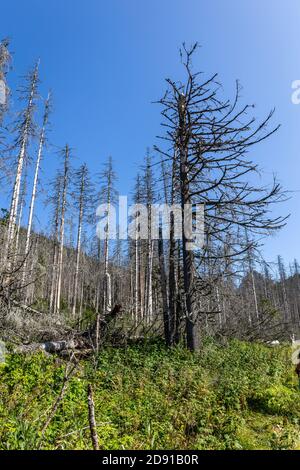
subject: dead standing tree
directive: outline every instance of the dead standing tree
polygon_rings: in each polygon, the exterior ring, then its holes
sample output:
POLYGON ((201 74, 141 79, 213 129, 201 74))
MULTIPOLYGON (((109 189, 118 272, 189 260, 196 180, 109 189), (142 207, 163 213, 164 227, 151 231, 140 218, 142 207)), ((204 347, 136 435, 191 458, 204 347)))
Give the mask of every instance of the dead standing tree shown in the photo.
POLYGON ((168 143, 168 149, 157 149, 165 160, 176 161, 179 169, 177 176, 180 190, 181 207, 184 214, 186 206, 205 205, 205 235, 209 242, 202 248, 194 250, 189 249, 189 243, 194 240, 187 236, 183 226, 181 243, 183 283, 183 310, 185 317, 185 332, 188 349, 194 350, 199 347, 199 317, 207 314, 207 304, 204 300, 209 293, 209 284, 213 284, 214 280, 203 276, 202 265, 209 263, 224 263, 224 255, 220 256, 220 247, 224 246, 228 233, 233 233, 229 256, 230 260, 240 260, 253 245, 253 239, 278 229, 284 224, 284 218, 270 215, 270 204, 282 201, 283 195, 280 186, 275 180, 270 188, 255 184, 255 176, 258 171, 258 166, 247 158, 247 153, 252 146, 264 140, 275 132, 278 127, 268 132, 267 127, 273 115, 272 111, 263 122, 256 124, 255 118, 248 118, 248 114, 252 106, 246 105, 239 108, 239 85, 233 102, 223 100, 220 96, 220 88, 215 75, 201 83, 199 79, 199 74, 192 71, 191 59, 197 47, 196 43, 192 48, 187 49, 184 44, 181 54, 187 80, 179 83, 167 78, 168 90, 159 102, 163 107, 164 126, 167 130, 162 139, 168 143), (251 245, 240 247, 236 232, 243 226, 251 236, 251 245))
POLYGON ((8 47, 9 47, 9 41, 7 38, 0 41, 0 123, 1 125, 4 115, 4 114, 8 107, 8 103, 9 91, 7 84, 6 77, 9 69, 11 58, 8 47))
MULTIPOLYGON (((102 185, 98 200, 105 205, 106 220, 104 242, 104 266, 103 289, 103 318, 111 311, 112 305, 112 298, 111 275, 109 271, 110 239, 113 233, 113 227, 111 227, 110 221, 113 216, 114 207, 113 206, 116 200, 117 193, 115 187, 116 175, 114 171, 112 158, 110 155, 100 175, 102 185)), ((100 324, 101 318, 98 312, 96 326, 96 349, 98 349, 100 341, 100 324)))
MULTIPOLYGON (((40 133, 38 150, 37 155, 33 183, 30 203, 28 220, 25 247, 25 260, 23 270, 22 286, 25 284, 26 269, 27 265, 27 260, 30 248, 31 235, 33 222, 34 211, 37 193, 40 168, 43 150, 45 144, 46 136, 46 130, 48 123, 51 103, 50 92, 45 102, 42 128, 40 133)), ((26 304, 26 298, 25 301, 26 304)))
POLYGON ((57 277, 57 269, 59 238, 59 231, 60 213, 62 190, 62 175, 58 172, 55 178, 51 183, 51 187, 52 193, 48 198, 47 203, 53 206, 52 226, 52 230, 51 237, 53 240, 53 246, 51 268, 50 276, 49 297, 49 313, 54 313, 54 308, 57 277))
POLYGON ((153 321, 153 267, 154 245, 152 238, 152 213, 151 208, 154 201, 154 192, 153 188, 154 184, 154 177, 151 165, 151 157, 148 150, 145 160, 144 173, 144 185, 143 190, 145 195, 144 197, 144 201, 147 208, 147 237, 146 256, 145 289, 144 310, 147 324, 151 325, 153 321))
POLYGON ((75 317, 78 294, 78 288, 81 256, 83 224, 90 219, 90 212, 92 188, 89 172, 86 164, 83 164, 75 174, 73 197, 75 206, 78 212, 77 238, 76 247, 76 256, 75 273, 73 290, 73 294, 72 315, 75 317))
MULTIPOLYGON (((0 183, 2 186, 2 182, 6 183, 8 178, 8 169, 5 163, 4 152, 6 148, 5 141, 5 128, 4 121, 5 115, 8 109, 9 89, 7 83, 7 75, 9 68, 11 60, 10 54, 8 49, 9 43, 8 39, 3 39, 0 43, 0 183)), ((2 232, 0 235, 2 236, 2 232)))
MULTIPOLYGON (((135 237, 133 241, 134 245, 134 322, 137 327, 139 320, 143 318, 144 310, 143 300, 144 284, 142 277, 142 245, 139 231, 140 227, 138 221, 139 211, 137 210, 135 214, 135 237)), ((142 189, 141 178, 140 174, 137 174, 134 191, 133 198, 135 204, 137 205, 141 204, 142 200, 142 189)))
POLYGON ((35 136, 34 112, 36 107, 38 79, 38 63, 35 67, 26 77, 25 85, 20 89, 20 100, 25 102, 25 107, 18 113, 16 121, 13 124, 12 136, 15 138, 9 148, 10 153, 18 152, 15 161, 15 174, 9 214, 5 226, 5 237, 1 254, 1 286, 2 296, 9 303, 13 295, 19 295, 20 283, 22 275, 22 270, 26 257, 23 256, 17 260, 20 224, 23 204, 23 192, 26 181, 25 172, 28 161, 28 147, 32 138, 35 136))
POLYGON ((61 293, 62 284, 63 264, 64 241, 65 235, 65 221, 67 206, 68 189, 70 181, 70 148, 67 143, 62 152, 64 163, 63 174, 61 178, 62 179, 61 202, 60 212, 59 245, 57 259, 57 272, 56 293, 54 308, 54 313, 60 313, 61 293))
POLYGON ((18 149, 18 153, 14 185, 11 199, 11 203, 7 231, 7 238, 4 251, 4 263, 9 271, 10 267, 11 261, 14 256, 13 251, 19 249, 13 245, 15 245, 16 223, 18 217, 19 203, 21 192, 21 184, 23 172, 26 162, 27 154, 27 150, 30 138, 35 135, 34 114, 37 96, 38 76, 38 63, 34 69, 30 72, 26 78, 26 83, 24 87, 21 91, 21 99, 25 100, 26 106, 19 114, 15 127, 17 135, 14 144, 14 148, 18 149))

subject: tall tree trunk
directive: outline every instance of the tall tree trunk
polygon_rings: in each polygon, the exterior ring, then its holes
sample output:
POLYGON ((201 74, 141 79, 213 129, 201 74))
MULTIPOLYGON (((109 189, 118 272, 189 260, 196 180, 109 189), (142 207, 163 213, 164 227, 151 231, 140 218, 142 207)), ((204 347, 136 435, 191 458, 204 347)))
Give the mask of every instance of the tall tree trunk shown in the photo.
POLYGON ((58 267, 57 286, 56 290, 57 294, 56 298, 55 313, 58 314, 60 310, 61 292, 62 279, 63 261, 64 240, 65 224, 65 217, 67 197, 67 189, 69 173, 69 153, 70 151, 68 145, 66 145, 64 151, 64 174, 63 178, 62 199, 61 211, 60 230, 59 239, 58 262, 58 267))
POLYGON ((61 201, 61 184, 59 176, 56 183, 58 184, 57 191, 57 197, 55 210, 54 221, 54 234, 53 249, 52 262, 51 281, 50 288, 49 309, 49 313, 54 313, 55 310, 57 278, 58 258, 59 231, 59 221, 61 201))
POLYGON ((139 243, 140 241, 136 233, 137 237, 135 241, 135 273, 134 294, 134 322, 136 327, 138 323, 139 313, 139 299, 140 287, 139 282, 140 278, 139 273, 139 263, 140 265, 139 256, 139 243))
POLYGON ((83 211, 85 184, 85 167, 82 167, 80 191, 79 202, 78 230, 77 233, 76 256, 75 276, 74 279, 73 298, 72 315, 75 316, 76 309, 77 295, 78 286, 79 270, 80 261, 81 243, 82 228, 83 218, 83 211))
POLYGON ((165 269, 164 249, 164 245, 162 235, 162 229, 160 226, 159 231, 159 240, 158 249, 159 257, 160 275, 161 291, 163 307, 163 312, 164 332, 165 340, 167 345, 170 346, 172 342, 171 339, 170 328, 169 307, 168 303, 167 286, 167 281, 165 269))
POLYGON ((194 263, 193 252, 189 249, 188 244, 191 240, 187 239, 185 231, 186 209, 191 206, 191 199, 189 190, 188 173, 188 150, 187 146, 188 132, 186 121, 186 99, 184 95, 181 95, 178 105, 179 117, 179 122, 178 145, 180 164, 181 207, 183 216, 182 219, 182 243, 183 265, 184 297, 184 309, 186 325, 186 336, 187 346, 190 350, 194 351, 198 349, 199 345, 196 316, 193 307, 193 295, 194 273, 194 263))
POLYGON ((27 106, 24 114, 25 120, 21 123, 20 134, 20 149, 18 157, 16 173, 13 190, 10 209, 7 231, 7 237, 5 246, 4 255, 8 264, 7 268, 10 269, 11 259, 16 227, 16 223, 18 211, 22 177, 28 143, 28 141, 32 131, 31 129, 33 116, 34 104, 35 97, 38 80, 38 64, 30 78, 30 89, 27 106))
POLYGON ((23 273, 22 284, 24 284, 25 280, 26 273, 27 259, 29 252, 32 227, 34 211, 36 196, 37 192, 38 178, 42 156, 43 148, 45 140, 45 133, 49 115, 50 95, 49 94, 45 104, 43 120, 43 124, 41 132, 39 141, 39 145, 36 163, 33 184, 30 205, 29 210, 29 214, 27 228, 27 232, 25 246, 25 261, 23 267, 23 273))

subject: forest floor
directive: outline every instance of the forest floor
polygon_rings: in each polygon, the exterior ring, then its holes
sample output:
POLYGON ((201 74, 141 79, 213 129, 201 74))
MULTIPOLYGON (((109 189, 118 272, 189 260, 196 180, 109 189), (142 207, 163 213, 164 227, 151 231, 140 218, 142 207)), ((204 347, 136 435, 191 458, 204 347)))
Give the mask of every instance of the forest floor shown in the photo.
POLYGON ((300 449, 300 392, 291 359, 291 352, 288 346, 272 348, 261 345, 232 341, 223 347, 207 339, 200 353, 193 354, 180 347, 169 350, 157 342, 120 349, 108 348, 101 350, 97 359, 82 359, 65 388, 65 392, 55 412, 53 408, 63 386, 67 362, 57 357, 36 353, 31 355, 8 354, 5 363, 0 364, 0 449, 91 449, 89 429, 87 395, 87 383, 92 384, 94 394, 95 410, 100 449, 300 449), (53 415, 45 430, 45 424, 53 413, 53 415))

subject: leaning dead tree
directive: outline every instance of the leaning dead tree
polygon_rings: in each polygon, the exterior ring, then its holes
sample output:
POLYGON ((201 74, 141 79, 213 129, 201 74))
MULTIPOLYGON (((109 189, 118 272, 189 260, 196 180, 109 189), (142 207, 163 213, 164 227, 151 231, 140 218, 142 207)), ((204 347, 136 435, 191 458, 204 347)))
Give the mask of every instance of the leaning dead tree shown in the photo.
POLYGON ((176 82, 167 78, 168 90, 160 101, 166 134, 162 137, 167 143, 168 149, 158 148, 160 153, 166 161, 176 161, 176 174, 175 179, 178 183, 182 213, 182 237, 180 243, 182 270, 182 311, 184 312, 186 341, 189 349, 194 350, 199 347, 199 325, 208 312, 209 297, 211 290, 210 286, 218 278, 217 269, 222 272, 226 263, 239 263, 257 243, 258 237, 279 229, 284 223, 284 218, 270 215, 270 206, 282 200, 283 196, 280 186, 275 180, 270 187, 262 187, 257 182, 258 165, 250 160, 248 155, 253 146, 271 136, 279 128, 267 129, 273 114, 273 110, 262 122, 257 123, 254 117, 248 117, 253 106, 239 104, 239 87, 237 83, 235 99, 231 101, 223 99, 216 75, 202 81, 200 74, 193 72, 191 61, 197 47, 196 45, 189 49, 183 45, 181 56, 186 76, 185 82, 176 82), (205 244, 190 250, 189 246, 195 242, 194 235, 186 234, 184 226, 186 207, 192 207, 194 226, 196 217, 196 210, 199 205, 205 206, 204 222, 205 234, 205 244), (240 243, 239 232, 242 227, 251 235, 251 243, 240 243), (230 248, 226 255, 221 251, 229 234, 231 239, 230 248))

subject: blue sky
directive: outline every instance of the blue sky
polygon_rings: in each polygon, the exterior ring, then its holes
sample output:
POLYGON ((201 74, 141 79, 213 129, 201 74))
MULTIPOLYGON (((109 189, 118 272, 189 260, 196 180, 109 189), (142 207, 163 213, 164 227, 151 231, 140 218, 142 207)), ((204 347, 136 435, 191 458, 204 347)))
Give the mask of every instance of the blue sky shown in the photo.
MULTIPOLYGON (((45 96, 49 88, 53 89, 54 111, 51 118, 52 128, 50 139, 53 144, 60 146, 67 142, 74 148, 77 164, 85 160, 93 172, 98 172, 109 153, 113 156, 119 176, 118 188, 124 195, 131 190, 134 177, 147 147, 156 143, 160 120, 159 107, 151 103, 161 96, 165 88, 164 79, 169 76, 177 78, 182 74, 177 50, 183 41, 190 43, 198 41, 202 46, 194 60, 195 68, 210 73, 218 72, 226 95, 233 96, 236 78, 243 84, 242 100, 256 104, 257 117, 265 116, 271 108, 276 107, 274 124, 281 123, 282 127, 276 135, 253 150, 251 157, 260 163, 265 172, 264 181, 270 180, 274 172, 286 189, 295 191, 291 200, 281 206, 280 212, 292 214, 287 226, 280 234, 267 240, 264 252, 268 260, 280 253, 288 261, 296 257, 300 259, 300 211, 299 196, 300 186, 299 139, 300 107, 291 103, 291 85, 294 80, 300 80, 300 42, 299 38, 300 10, 299 0, 276 1, 272 0, 153 0, 148 2, 139 0, 25 0, 11 0, 1 4, 1 37, 10 36, 13 54, 13 70, 9 76, 9 84, 14 90, 24 74, 37 58, 41 59, 41 93, 45 96)), ((53 151, 48 151, 43 163, 43 175, 52 175, 57 165, 57 158, 53 151)))

